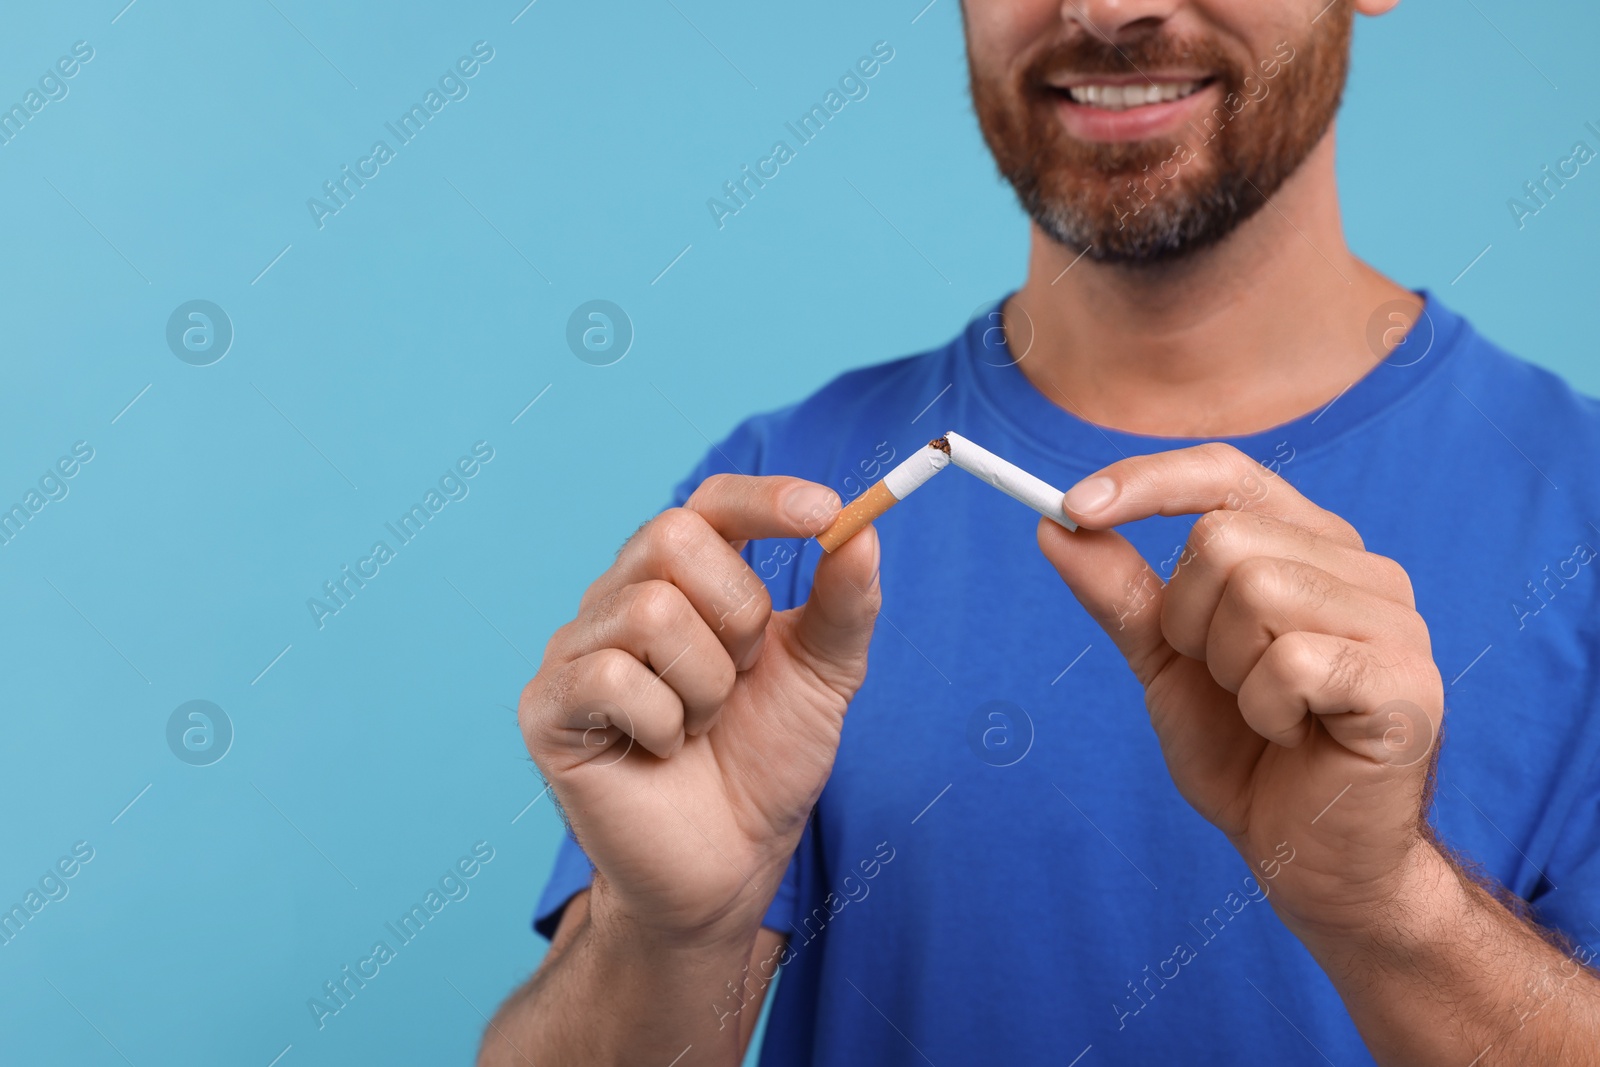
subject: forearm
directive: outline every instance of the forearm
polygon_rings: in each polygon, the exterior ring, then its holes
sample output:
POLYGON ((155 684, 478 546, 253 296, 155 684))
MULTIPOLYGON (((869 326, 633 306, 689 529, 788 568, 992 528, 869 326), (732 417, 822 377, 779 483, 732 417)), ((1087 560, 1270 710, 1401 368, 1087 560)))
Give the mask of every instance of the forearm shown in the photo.
POLYGON ((714 931, 702 938, 665 940, 601 908, 586 908, 570 940, 552 947, 551 955, 527 984, 504 1003, 486 1031, 478 1067, 529 1067, 554 1063, 614 1064, 673 1063, 675 1067, 732 1067, 740 1061, 742 1020, 727 1009, 729 983, 739 981, 748 963, 756 933, 714 931))
POLYGON ((1371 922, 1359 934, 1289 922, 1330 976, 1374 1057, 1386 1067, 1489 1067, 1494 1064, 1600 1065, 1600 976, 1586 966, 1593 957, 1584 951, 1563 952, 1507 908, 1431 844, 1418 847, 1391 903, 1373 909, 1371 922))

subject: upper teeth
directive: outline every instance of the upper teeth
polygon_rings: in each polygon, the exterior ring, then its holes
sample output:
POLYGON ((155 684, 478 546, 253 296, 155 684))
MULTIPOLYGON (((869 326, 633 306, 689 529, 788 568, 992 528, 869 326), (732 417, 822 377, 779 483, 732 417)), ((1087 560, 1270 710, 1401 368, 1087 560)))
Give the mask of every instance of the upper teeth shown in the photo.
POLYGON ((1191 81, 1141 85, 1085 85, 1069 87, 1068 91, 1073 101, 1080 104, 1087 104, 1110 110, 1121 110, 1159 102, 1167 102, 1185 97, 1195 91, 1200 83, 1191 81))

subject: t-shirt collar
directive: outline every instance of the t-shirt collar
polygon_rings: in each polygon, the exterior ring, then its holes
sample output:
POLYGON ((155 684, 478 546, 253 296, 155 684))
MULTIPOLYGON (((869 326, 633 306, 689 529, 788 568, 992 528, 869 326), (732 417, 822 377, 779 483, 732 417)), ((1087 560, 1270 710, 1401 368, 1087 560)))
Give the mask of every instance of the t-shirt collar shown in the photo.
POLYGON ((1302 455, 1354 432, 1422 387, 1454 354, 1469 331, 1463 319, 1438 302, 1427 290, 1415 293, 1425 302, 1421 316, 1399 346, 1340 394, 1299 417, 1252 434, 1211 438, 1177 437, 1138 434, 1094 425, 1073 413, 1068 398, 1046 395, 1019 369, 1000 324, 1000 309, 1010 294, 988 307, 969 323, 956 343, 957 379, 994 410, 990 412, 1038 450, 1070 466, 1092 470, 1126 456, 1180 448, 1212 440, 1224 441, 1259 459, 1287 446, 1302 455))

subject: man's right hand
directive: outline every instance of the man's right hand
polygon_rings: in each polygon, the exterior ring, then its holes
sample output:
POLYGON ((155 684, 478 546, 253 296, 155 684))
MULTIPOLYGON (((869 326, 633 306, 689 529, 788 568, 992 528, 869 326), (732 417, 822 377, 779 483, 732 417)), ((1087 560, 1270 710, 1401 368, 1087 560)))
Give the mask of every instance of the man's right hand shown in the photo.
POLYGON ((775 614, 764 585, 738 552, 748 538, 814 536, 834 518, 841 504, 831 489, 795 478, 716 475, 702 483, 683 507, 667 510, 642 527, 624 546, 612 567, 586 590, 576 618, 552 635, 539 671, 523 692, 518 715, 526 743, 597 872, 589 902, 592 916, 621 920, 629 929, 674 941, 753 937, 833 765, 846 707, 865 677, 868 646, 879 605, 877 531, 869 529, 819 561, 806 605, 775 614))

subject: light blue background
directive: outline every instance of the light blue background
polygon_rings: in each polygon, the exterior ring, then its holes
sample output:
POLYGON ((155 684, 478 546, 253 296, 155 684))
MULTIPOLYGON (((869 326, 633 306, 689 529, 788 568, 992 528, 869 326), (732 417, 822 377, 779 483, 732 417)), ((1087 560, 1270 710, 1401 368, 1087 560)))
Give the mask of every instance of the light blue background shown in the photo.
MULTIPOLYGON (((553 629, 569 617, 582 589, 702 452, 744 415, 798 398, 841 370, 937 344, 1023 276, 1026 226, 984 151, 968 106, 955 0, 748 5, 725 0, 514 0, 443 5, 98 0, 8 7, 0 22, 0 102, 16 100, 79 39, 96 55, 0 154, 5 359, 0 367, 0 504, 9 507, 78 439, 96 456, 0 555, 6 765, 0 904, 14 903, 77 840, 96 856, 0 953, 0 1062, 87 1064, 468 1062, 487 1013, 532 970, 543 948, 527 923, 560 833, 510 711, 553 629), (896 56, 827 129, 719 233, 704 203, 881 39, 896 56), (480 39, 496 51, 468 88, 319 232, 304 203, 480 39), (320 632, 305 603, 480 439, 496 458, 320 632), (320 1032, 305 1003, 480 840, 496 858, 320 1032), (563 340, 569 312, 593 297, 620 303, 638 331, 630 354, 609 368, 580 363, 563 340), (180 363, 163 340, 172 309, 196 297, 221 304, 237 330, 230 353, 209 368, 180 363), (191 698, 216 701, 235 724, 233 750, 211 767, 186 766, 166 746, 167 716, 191 698)), ((1396 14, 1362 26, 1341 131, 1344 199, 1353 247, 1407 285, 1431 288, 1498 341, 1600 393, 1594 349, 1600 170, 1587 169, 1519 233, 1505 202, 1600 120, 1599 13, 1592 4, 1406 0, 1396 14)))

